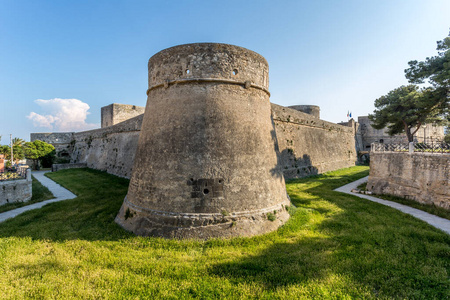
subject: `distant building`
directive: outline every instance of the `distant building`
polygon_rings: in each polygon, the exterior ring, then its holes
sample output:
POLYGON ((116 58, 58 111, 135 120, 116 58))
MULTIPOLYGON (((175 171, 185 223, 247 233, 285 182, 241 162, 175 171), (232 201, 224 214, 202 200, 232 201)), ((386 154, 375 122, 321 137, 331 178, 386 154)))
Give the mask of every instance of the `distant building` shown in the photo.
MULTIPOLYGON (((347 122, 341 122, 337 124, 354 128, 355 136, 355 145, 358 151, 370 151, 371 145, 373 143, 384 143, 388 144, 397 143, 406 143, 408 142, 406 134, 400 134, 389 136, 387 128, 379 129, 372 128, 372 123, 367 116, 360 116, 357 123, 352 119, 347 122)), ((414 142, 426 143, 439 142, 444 140, 444 127, 433 124, 425 124, 420 127, 418 131, 414 135, 414 142)))

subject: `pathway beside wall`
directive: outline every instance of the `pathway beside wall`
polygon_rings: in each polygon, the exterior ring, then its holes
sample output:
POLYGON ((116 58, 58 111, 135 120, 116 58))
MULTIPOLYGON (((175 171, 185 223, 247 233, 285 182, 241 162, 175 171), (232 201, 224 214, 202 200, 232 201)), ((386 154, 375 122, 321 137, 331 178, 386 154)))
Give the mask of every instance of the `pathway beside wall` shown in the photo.
POLYGON ((380 199, 369 195, 363 194, 352 193, 351 190, 356 188, 363 183, 368 181, 368 176, 356 181, 338 188, 334 190, 340 192, 352 195, 385 205, 394 208, 403 212, 411 215, 449 234, 450 234, 450 220, 445 219, 411 207, 403 205, 398 203, 380 199))
POLYGON ((0 214, 0 223, 10 218, 12 218, 26 211, 40 208, 47 204, 60 201, 76 198, 77 196, 68 190, 64 188, 50 179, 43 175, 50 171, 33 171, 32 174, 40 183, 48 188, 52 192, 55 197, 56 198, 52 199, 32 204, 12 210, 5 212, 0 214))

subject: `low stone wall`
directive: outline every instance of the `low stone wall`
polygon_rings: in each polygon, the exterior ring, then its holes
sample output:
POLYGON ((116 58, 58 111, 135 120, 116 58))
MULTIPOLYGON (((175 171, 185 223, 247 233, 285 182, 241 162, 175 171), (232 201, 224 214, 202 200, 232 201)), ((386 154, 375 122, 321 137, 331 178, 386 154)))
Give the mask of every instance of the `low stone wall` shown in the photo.
POLYGON ((380 153, 372 152, 371 156, 369 181, 366 188, 376 194, 389 194, 398 196, 417 201, 421 203, 433 204, 450 210, 450 155, 446 154, 416 153, 404 153, 388 152, 380 153))
POLYGON ((311 115, 299 111, 274 104, 272 104, 272 115, 273 119, 280 152, 279 164, 284 171, 285 178, 297 178, 317 174, 348 167, 354 166, 357 159, 354 134, 352 128, 321 120, 311 115))
POLYGON ((87 164, 85 163, 67 163, 65 164, 53 164, 52 167, 52 172, 55 172, 60 170, 78 168, 86 168, 87 166, 87 164))
POLYGON ((116 125, 94 130, 79 132, 74 134, 73 151, 71 155, 71 163, 85 163, 88 167, 104 171, 122 177, 130 178, 140 131, 143 117, 143 114, 116 125))
POLYGON ((31 171, 32 170, 28 169, 26 179, 13 180, 7 181, 0 181, 0 206, 8 203, 21 202, 26 202, 30 200, 32 196, 32 186, 31 171))

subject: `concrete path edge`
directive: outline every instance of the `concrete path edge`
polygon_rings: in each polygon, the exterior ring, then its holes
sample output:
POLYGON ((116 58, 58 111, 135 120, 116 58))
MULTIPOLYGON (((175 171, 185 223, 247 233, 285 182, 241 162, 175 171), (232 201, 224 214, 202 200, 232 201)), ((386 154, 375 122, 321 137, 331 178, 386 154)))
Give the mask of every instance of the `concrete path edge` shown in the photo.
POLYGON ((48 204, 65 200, 72 199, 76 198, 77 196, 68 190, 64 188, 49 178, 44 175, 46 173, 50 171, 32 171, 32 175, 43 185, 45 186, 51 191, 55 198, 32 204, 2 213, 0 213, 0 223, 8 219, 15 217, 20 214, 27 211, 40 208, 48 204))
POLYGON ((334 190, 340 192, 348 194, 362 198, 388 206, 396 209, 405 213, 413 216, 449 234, 450 234, 450 220, 445 219, 411 207, 394 202, 377 198, 373 196, 371 196, 364 194, 360 194, 351 192, 352 189, 356 189, 360 185, 368 181, 368 176, 348 184, 340 187, 334 190))

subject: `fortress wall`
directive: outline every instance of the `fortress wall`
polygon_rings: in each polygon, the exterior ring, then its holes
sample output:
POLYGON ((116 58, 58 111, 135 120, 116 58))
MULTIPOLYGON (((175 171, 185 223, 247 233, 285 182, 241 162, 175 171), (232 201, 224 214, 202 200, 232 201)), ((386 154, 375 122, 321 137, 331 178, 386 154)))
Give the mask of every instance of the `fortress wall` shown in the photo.
POLYGON ((101 129, 106 127, 115 125, 142 114, 145 112, 145 107, 135 106, 137 105, 120 104, 114 103, 107 106, 101 108, 101 129))
POLYGON ((40 140, 53 145, 55 148, 56 153, 58 157, 68 157, 72 151, 71 144, 73 138, 74 132, 58 132, 54 133, 30 133, 30 141, 32 142, 36 140, 40 140))
MULTIPOLYGON (((356 160, 355 142, 352 128, 321 120, 311 115, 299 111, 274 104, 270 104, 280 151, 279 164, 286 178, 297 178, 353 166, 356 160)), ((105 171, 118 176, 130 178, 143 118, 143 114, 115 125, 99 129, 75 133, 61 133, 62 136, 71 137, 66 142, 65 147, 71 146, 71 163, 86 163, 88 167, 105 171)), ((51 134, 32 134, 32 137, 56 144, 56 139, 59 133, 51 134)))
POLYGON ((421 203, 432 204, 448 209, 450 208, 450 155, 446 154, 417 153, 387 152, 377 153, 372 151, 371 156, 369 179, 367 185, 368 190, 372 191, 376 194, 390 194, 406 198, 417 201, 421 203))
POLYGON ((73 136, 74 140, 73 151, 71 157, 71 162, 76 163, 86 163, 88 167, 104 171, 122 177, 130 178, 140 131, 143 118, 143 114, 118 124, 104 128, 76 133, 73 136))
POLYGON ((272 114, 273 118, 280 151, 279 164, 284 172, 285 178, 297 178, 339 169, 354 166, 357 158, 356 155, 354 134, 352 128, 321 120, 313 116, 299 111, 274 104, 272 104, 272 114))

